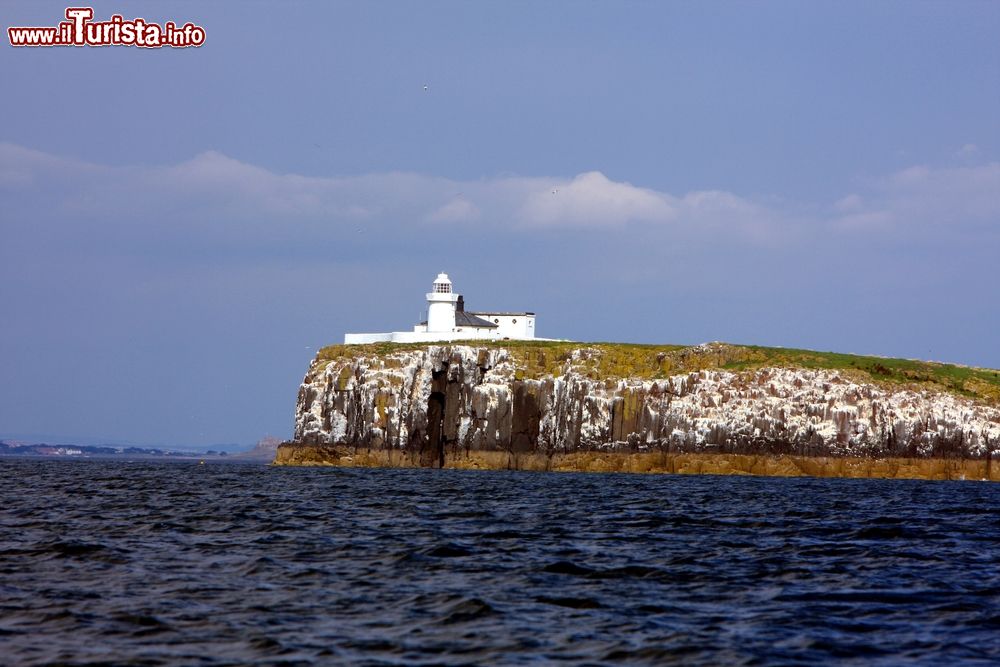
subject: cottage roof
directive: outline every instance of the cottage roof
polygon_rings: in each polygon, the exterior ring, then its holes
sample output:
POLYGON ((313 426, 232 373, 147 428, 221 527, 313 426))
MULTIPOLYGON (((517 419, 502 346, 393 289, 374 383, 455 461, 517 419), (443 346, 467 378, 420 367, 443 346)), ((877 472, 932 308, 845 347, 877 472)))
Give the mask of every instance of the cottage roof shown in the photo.
MULTIPOLYGON (((498 328, 498 325, 483 319, 464 311, 456 311, 456 326, 478 327, 487 328, 498 328)), ((425 320, 419 323, 420 326, 427 326, 427 321, 425 320)))
POLYGON ((484 327, 493 328, 498 328, 498 325, 481 318, 471 313, 464 311, 458 311, 456 314, 456 326, 484 327))

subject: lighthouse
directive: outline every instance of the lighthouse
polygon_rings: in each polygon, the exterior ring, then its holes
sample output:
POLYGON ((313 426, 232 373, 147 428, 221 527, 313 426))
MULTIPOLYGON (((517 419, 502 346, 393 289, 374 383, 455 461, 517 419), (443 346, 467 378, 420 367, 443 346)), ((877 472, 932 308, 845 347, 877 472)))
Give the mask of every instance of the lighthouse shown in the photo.
POLYGON ((345 333, 344 344, 364 344, 390 342, 395 343, 414 343, 471 340, 551 340, 535 338, 535 313, 528 311, 466 311, 464 297, 454 291, 452 282, 447 274, 442 271, 433 281, 431 291, 426 294, 427 310, 427 320, 416 324, 411 331, 399 331, 380 333, 345 333))
POLYGON ((456 326, 456 305, 460 296, 452 291, 452 283, 447 274, 442 272, 438 274, 432 285, 432 291, 426 294, 428 315, 426 328, 426 332, 453 332, 456 326))

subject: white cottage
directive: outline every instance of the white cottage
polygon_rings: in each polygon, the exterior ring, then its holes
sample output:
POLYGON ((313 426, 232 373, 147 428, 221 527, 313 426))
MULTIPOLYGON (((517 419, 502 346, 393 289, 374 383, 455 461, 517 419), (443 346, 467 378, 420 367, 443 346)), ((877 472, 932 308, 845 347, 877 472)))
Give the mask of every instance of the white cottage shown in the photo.
POLYGON ((359 344, 381 342, 412 343, 473 339, 480 340, 526 340, 535 339, 535 312, 480 311, 474 312, 466 311, 463 296, 454 292, 451 280, 445 273, 440 273, 434 281, 431 292, 427 293, 427 320, 414 326, 412 331, 382 333, 346 333, 344 339, 344 344, 359 344))

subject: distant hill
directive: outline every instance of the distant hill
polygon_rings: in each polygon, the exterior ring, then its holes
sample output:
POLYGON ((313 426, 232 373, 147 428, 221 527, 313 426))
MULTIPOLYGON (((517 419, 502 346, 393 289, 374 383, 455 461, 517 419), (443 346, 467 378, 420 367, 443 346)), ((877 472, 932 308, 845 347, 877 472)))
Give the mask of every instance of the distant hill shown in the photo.
POLYGON ((127 445, 87 445, 63 442, 59 443, 33 442, 17 439, 0 439, 0 456, 72 458, 109 457, 146 458, 155 459, 163 458, 180 460, 191 459, 250 461, 269 462, 273 460, 281 440, 271 436, 264 436, 251 450, 234 453, 212 449, 203 451, 177 450, 155 447, 143 447, 127 445))
POLYGON ((79 457, 116 457, 120 456, 131 457, 166 458, 197 458, 205 456, 197 452, 184 452, 161 449, 129 446, 105 446, 66 444, 28 443, 20 441, 0 440, 0 456, 60 457, 64 458, 79 457))

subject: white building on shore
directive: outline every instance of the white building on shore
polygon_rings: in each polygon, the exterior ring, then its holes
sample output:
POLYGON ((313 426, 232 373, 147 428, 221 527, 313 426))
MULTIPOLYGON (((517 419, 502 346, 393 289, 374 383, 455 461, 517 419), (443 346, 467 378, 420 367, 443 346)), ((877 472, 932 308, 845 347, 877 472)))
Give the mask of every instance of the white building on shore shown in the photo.
POLYGON ((346 333, 344 339, 344 344, 360 344, 382 342, 406 343, 463 340, 535 340, 535 312, 466 311, 463 296, 453 292, 451 279, 444 273, 440 273, 434 281, 431 292, 426 294, 427 304, 427 320, 414 326, 412 331, 381 333, 346 333))

